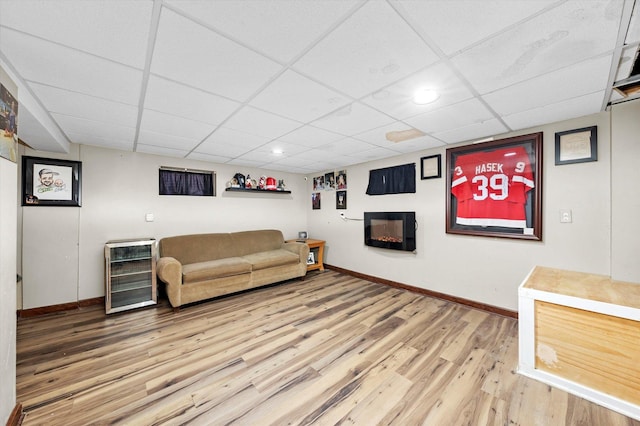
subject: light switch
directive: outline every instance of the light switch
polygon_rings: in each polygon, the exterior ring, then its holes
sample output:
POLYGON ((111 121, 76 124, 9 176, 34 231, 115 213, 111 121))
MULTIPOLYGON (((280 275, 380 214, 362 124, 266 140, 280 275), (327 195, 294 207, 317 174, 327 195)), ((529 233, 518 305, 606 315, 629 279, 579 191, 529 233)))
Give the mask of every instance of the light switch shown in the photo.
POLYGON ((147 213, 145 216, 145 220, 148 222, 153 222, 154 220, 154 214, 152 213, 147 213))
POLYGON ((560 222, 563 223, 572 223, 572 211, 569 209, 561 209, 560 212, 560 222))

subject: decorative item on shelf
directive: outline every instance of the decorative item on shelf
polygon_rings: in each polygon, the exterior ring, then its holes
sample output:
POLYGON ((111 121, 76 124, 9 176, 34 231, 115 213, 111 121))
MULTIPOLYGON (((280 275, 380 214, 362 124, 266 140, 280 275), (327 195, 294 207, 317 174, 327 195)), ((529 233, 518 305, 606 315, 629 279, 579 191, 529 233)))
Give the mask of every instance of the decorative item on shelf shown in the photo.
POLYGON ((267 177, 265 176, 261 176, 259 180, 258 187, 260 189, 266 189, 266 184, 267 186, 266 180, 267 182, 267 177))
POLYGON ((281 191, 285 190, 286 185, 285 184, 283 179, 279 179, 281 180, 278 180, 278 185, 277 189, 281 191))
POLYGON ((255 186, 254 185, 251 178, 249 174, 247 174, 245 184, 245 188, 247 189, 251 189, 255 186))
POLYGON ((234 179, 235 179, 239 188, 245 188, 245 181, 246 183, 245 177, 244 175, 240 173, 236 173, 233 178, 234 179))
POLYGON ((266 189, 269 190, 276 190, 277 188, 276 183, 276 179, 272 177, 267 177, 266 180, 266 189))

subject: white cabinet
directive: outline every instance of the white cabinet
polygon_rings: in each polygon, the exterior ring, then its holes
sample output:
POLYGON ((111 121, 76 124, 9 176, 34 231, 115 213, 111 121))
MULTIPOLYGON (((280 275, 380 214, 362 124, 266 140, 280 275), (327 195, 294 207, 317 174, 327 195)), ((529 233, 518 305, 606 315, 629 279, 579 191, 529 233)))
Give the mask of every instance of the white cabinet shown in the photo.
POLYGON ((105 308, 107 314, 157 304, 156 267, 156 242, 154 238, 144 239, 116 240, 107 242, 105 246, 105 308))

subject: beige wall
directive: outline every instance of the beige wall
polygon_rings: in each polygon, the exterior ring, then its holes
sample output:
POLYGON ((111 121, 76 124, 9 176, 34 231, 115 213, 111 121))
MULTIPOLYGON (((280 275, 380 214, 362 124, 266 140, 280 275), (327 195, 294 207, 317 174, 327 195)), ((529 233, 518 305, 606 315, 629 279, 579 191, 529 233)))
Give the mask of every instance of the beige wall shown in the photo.
POLYGON ((640 213, 640 100, 617 105, 612 108, 612 219, 611 223, 612 235, 612 269, 611 274, 614 279, 636 282, 640 282, 640 213))
POLYGON ((113 239, 148 237, 159 239, 165 236, 188 233, 221 232, 265 228, 281 229, 287 238, 296 237, 298 231, 306 228, 306 196, 303 176, 298 175, 232 166, 76 145, 72 145, 72 149, 68 156, 25 150, 22 155, 63 158, 82 161, 82 207, 21 207, 23 228, 21 235, 22 245, 23 309, 73 302, 104 295, 104 242, 113 239), (160 165, 217 171, 217 197, 158 196, 158 170, 160 165), (250 173, 254 178, 264 174, 284 180, 292 194, 249 194, 224 192, 225 184, 237 172, 250 173), (145 222, 145 213, 154 213, 154 222, 145 222))
POLYGON ((16 290, 16 235, 17 187, 17 168, 16 164, 0 157, 0 219, 0 270, 0 378, 0 424, 5 424, 16 403, 16 390, 15 386, 16 368, 16 316, 15 312, 16 290))
MULTIPOLYGON (((534 265, 540 265, 608 275, 611 271, 610 113, 603 113, 519 132, 524 134, 542 131, 544 135, 543 152, 543 241, 539 242, 445 234, 446 167, 444 147, 365 164, 348 167, 348 210, 335 210, 335 193, 323 192, 323 209, 309 212, 309 233, 315 237, 327 240, 326 262, 332 265, 406 284, 517 311, 517 287, 534 265), (418 225, 416 254, 367 247, 363 243, 363 223, 359 221, 344 221, 339 217, 340 211, 355 219, 362 219, 364 211, 393 211, 398 210, 416 211, 418 225), (369 196, 365 194, 369 170, 416 161, 418 175, 420 156, 442 153, 443 175, 442 179, 418 180, 416 194, 369 196), (555 166, 555 132, 598 125, 598 162, 555 166), (572 209, 573 223, 560 223, 560 209, 572 209)), ((640 276, 635 272, 635 280, 640 282, 640 276)))

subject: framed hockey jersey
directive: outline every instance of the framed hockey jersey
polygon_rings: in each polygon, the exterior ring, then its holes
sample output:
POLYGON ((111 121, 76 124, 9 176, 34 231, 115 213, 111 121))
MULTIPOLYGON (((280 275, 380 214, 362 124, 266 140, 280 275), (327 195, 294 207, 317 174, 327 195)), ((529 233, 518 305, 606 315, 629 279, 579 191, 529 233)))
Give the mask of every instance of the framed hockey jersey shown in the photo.
POLYGON ((447 149, 446 153, 447 171, 447 204, 446 233, 452 233, 496 237, 542 240, 542 132, 500 140, 447 149))

